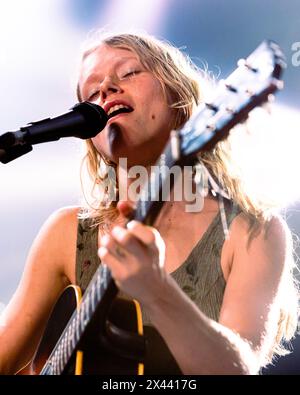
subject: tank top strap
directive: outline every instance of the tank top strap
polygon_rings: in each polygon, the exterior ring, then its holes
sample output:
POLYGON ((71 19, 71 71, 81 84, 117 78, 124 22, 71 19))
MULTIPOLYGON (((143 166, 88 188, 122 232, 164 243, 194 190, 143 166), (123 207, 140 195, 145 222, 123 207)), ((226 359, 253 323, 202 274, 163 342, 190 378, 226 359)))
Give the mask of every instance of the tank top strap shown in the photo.
POLYGON ((93 226, 91 219, 87 218, 88 219, 78 219, 77 237, 76 254, 76 284, 79 285, 83 293, 86 289, 93 275, 96 271, 100 263, 100 259, 97 254, 98 248, 98 226, 93 226))

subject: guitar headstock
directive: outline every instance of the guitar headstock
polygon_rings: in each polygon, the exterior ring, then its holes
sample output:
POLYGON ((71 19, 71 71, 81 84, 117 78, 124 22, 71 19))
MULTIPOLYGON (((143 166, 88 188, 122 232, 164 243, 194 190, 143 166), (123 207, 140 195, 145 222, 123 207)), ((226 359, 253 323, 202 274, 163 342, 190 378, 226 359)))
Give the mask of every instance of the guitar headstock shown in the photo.
POLYGON ((154 174, 150 181, 145 184, 141 193, 142 198, 137 203, 134 219, 152 225, 162 205, 161 192, 162 188, 168 179, 168 172, 160 169, 166 169, 178 164, 193 163, 196 155, 201 151, 210 149, 219 141, 226 138, 232 128, 245 120, 251 110, 267 101, 271 95, 283 86, 280 76, 285 64, 283 55, 278 45, 271 41, 265 41, 245 60, 239 60, 237 69, 224 81, 220 81, 214 90, 214 94, 209 103, 204 103, 198 107, 191 117, 180 130, 172 131, 170 139, 159 159, 155 168, 154 174))
POLYGON ((208 103, 200 105, 189 120, 179 132, 180 138, 180 146, 179 153, 180 157, 189 157, 196 154, 200 151, 209 149, 214 146, 217 142, 227 137, 232 127, 244 121, 247 117, 250 111, 268 101, 271 95, 283 87, 283 83, 280 79, 282 71, 285 66, 284 56, 278 45, 272 41, 264 41, 246 60, 242 59, 238 61, 238 66, 229 76, 226 80, 221 80, 214 91, 214 95, 208 103))

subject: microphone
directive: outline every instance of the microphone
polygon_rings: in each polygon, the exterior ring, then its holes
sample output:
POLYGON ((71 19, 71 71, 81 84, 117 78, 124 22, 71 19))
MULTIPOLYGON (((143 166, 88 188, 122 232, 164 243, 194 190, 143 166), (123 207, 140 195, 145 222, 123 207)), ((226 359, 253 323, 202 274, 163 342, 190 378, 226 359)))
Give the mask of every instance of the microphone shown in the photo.
POLYGON ((88 102, 83 102, 77 104, 67 113, 54 118, 49 118, 31 123, 17 131, 13 132, 8 132, 0 136, 0 162, 6 163, 32 150, 32 145, 47 142, 58 140, 63 137, 75 137, 83 139, 87 139, 95 136, 104 129, 108 120, 106 112, 98 105, 88 102))

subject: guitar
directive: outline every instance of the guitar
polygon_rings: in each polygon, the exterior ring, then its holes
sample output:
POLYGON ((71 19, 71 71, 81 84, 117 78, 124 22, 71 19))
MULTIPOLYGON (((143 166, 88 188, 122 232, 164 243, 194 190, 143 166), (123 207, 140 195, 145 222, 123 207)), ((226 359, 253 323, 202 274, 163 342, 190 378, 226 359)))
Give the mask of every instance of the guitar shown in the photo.
MULTIPOLYGON (((155 329, 143 328, 141 310, 138 301, 124 299, 118 295, 118 289, 107 266, 103 264, 98 267, 83 297, 78 286, 68 286, 60 297, 52 312, 42 339, 33 359, 21 374, 57 375, 68 374, 74 375, 91 374, 141 374, 145 373, 152 374, 180 373, 178 366, 163 340, 155 329), (163 362, 159 364, 159 352, 163 362)), ((268 101, 269 97, 283 86, 280 76, 285 65, 284 58, 278 45, 271 41, 264 41, 246 60, 238 61, 238 66, 226 80, 218 82, 214 97, 210 102, 201 104, 188 121, 179 131, 172 132, 170 139, 159 159, 157 169, 150 181, 145 184, 142 195, 143 199, 139 200, 132 218, 151 226, 164 203, 158 198, 169 174, 159 171, 162 166, 170 167, 177 165, 182 166, 194 163, 200 151, 211 149, 218 142, 227 137, 232 128, 245 120, 252 109, 268 101)))

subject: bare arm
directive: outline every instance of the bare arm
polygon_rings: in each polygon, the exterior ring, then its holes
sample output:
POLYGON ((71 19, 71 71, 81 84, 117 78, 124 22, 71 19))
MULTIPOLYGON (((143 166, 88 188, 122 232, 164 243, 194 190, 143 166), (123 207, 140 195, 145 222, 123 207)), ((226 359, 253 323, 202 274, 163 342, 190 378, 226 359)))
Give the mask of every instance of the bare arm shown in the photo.
POLYGON ((286 257, 286 240, 284 227, 278 219, 272 220, 267 234, 261 231, 253 240, 248 250, 248 223, 241 215, 232 225, 233 261, 225 292, 219 323, 207 318, 184 293, 170 276, 157 269, 153 270, 153 259, 149 259, 146 245, 153 253, 155 244, 149 229, 138 223, 128 231, 118 229, 110 239, 105 238, 102 244, 104 248, 99 251, 101 257, 111 267, 113 275, 123 290, 142 302, 149 312, 152 322, 164 338, 182 370, 186 374, 252 374, 257 372, 275 337, 279 313, 279 306, 276 298, 279 290, 286 257), (129 257, 120 262, 113 253, 116 242, 124 248, 129 257), (143 242, 145 246, 139 247, 133 235, 143 242), (146 268, 147 256, 149 266, 146 268))
POLYGON ((25 365, 31 359, 39 341, 54 303, 65 286, 70 283, 66 275, 66 264, 70 257, 73 253, 70 242, 76 237, 77 208, 64 208, 52 214, 41 228, 30 250, 20 283, 12 299, 1 316, 0 327, 0 374, 14 374, 25 365))

